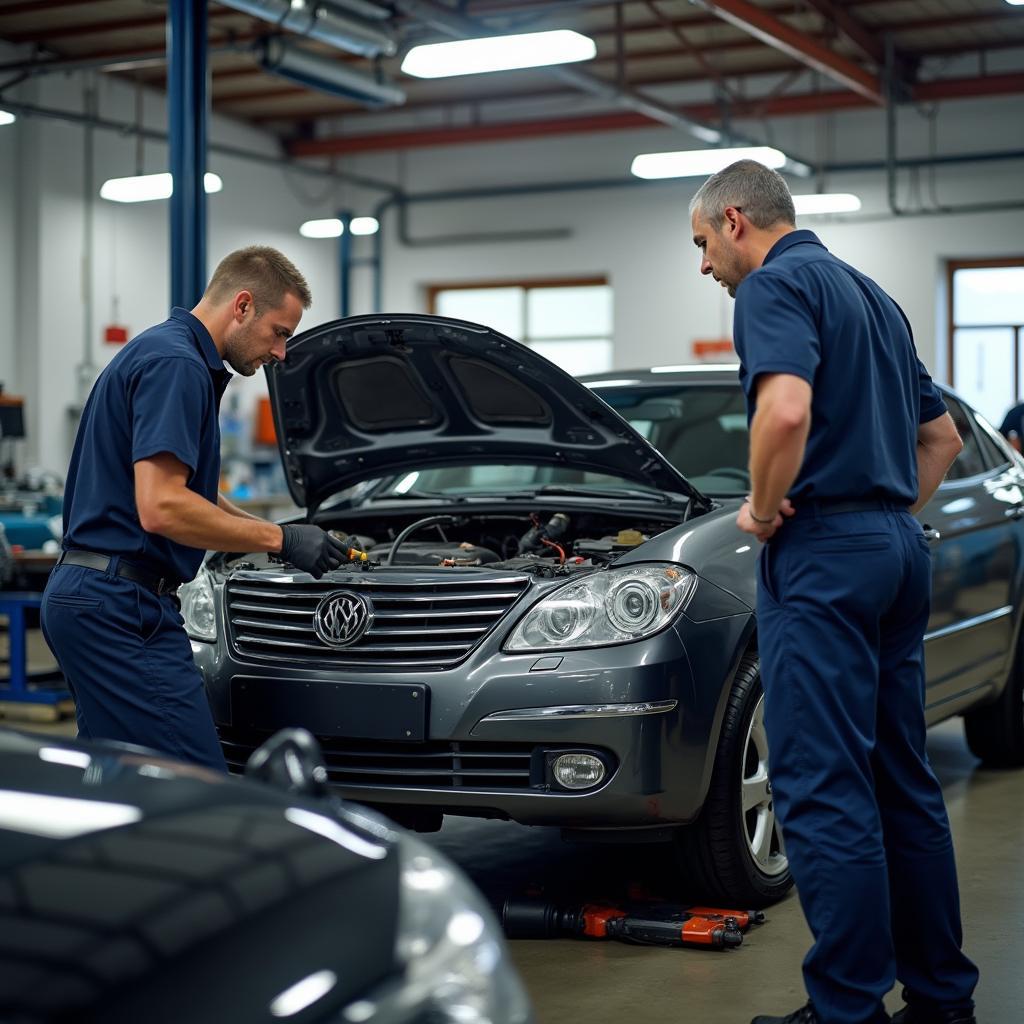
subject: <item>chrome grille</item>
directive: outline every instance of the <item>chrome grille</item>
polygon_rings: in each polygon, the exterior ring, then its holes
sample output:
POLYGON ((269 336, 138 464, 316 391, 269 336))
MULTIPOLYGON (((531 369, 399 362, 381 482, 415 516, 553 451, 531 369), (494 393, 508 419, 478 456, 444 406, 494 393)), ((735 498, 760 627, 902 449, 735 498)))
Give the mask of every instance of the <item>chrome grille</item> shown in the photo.
POLYGON ((380 578, 384 573, 329 580, 299 582, 253 573, 239 573, 228 580, 225 591, 230 640, 235 653, 246 660, 328 667, 347 666, 440 670, 457 664, 492 630, 527 588, 528 580, 521 576, 474 575, 470 577, 392 581, 380 578), (374 615, 370 628, 351 648, 329 649, 316 634, 313 623, 314 611, 324 596, 340 590, 358 593, 372 604, 374 615))
MULTIPOLYGON (((543 782, 540 764, 532 766, 535 743, 453 742, 433 741, 411 744, 353 740, 321 736, 316 738, 321 746, 330 782, 335 785, 365 786, 383 789, 452 788, 471 790, 526 790, 543 782), (537 776, 531 783, 531 767, 537 776)), ((254 749, 269 737, 269 733, 230 727, 220 727, 220 740, 230 771, 240 773, 254 749)))

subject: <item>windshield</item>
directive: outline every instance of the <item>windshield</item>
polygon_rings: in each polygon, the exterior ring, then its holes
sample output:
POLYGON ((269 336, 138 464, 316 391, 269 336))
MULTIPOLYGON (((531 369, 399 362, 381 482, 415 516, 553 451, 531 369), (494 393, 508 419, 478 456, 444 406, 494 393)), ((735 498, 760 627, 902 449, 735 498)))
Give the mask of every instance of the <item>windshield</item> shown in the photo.
POLYGON ((748 455, 748 426, 744 396, 738 384, 714 384, 680 382, 643 386, 601 388, 599 382, 592 389, 625 419, 698 489, 707 494, 723 496, 745 495, 749 490, 748 455))
POLYGON ((659 491, 617 476, 559 466, 523 464, 478 464, 415 470, 393 478, 375 497, 457 496, 492 495, 497 492, 506 495, 511 491, 535 492, 539 490, 561 491, 567 488, 582 493, 592 492, 596 495, 609 492, 639 495, 661 496, 659 491))
MULTIPOLYGON (((749 489, 747 419, 743 394, 738 385, 669 383, 650 386, 603 388, 595 384, 594 391, 671 462, 692 484, 704 493, 722 496, 745 495, 749 489)), ((569 489, 597 494, 619 491, 624 495, 656 491, 617 476, 560 466, 517 464, 477 464, 415 470, 390 478, 374 497, 479 496, 518 491, 569 489)))

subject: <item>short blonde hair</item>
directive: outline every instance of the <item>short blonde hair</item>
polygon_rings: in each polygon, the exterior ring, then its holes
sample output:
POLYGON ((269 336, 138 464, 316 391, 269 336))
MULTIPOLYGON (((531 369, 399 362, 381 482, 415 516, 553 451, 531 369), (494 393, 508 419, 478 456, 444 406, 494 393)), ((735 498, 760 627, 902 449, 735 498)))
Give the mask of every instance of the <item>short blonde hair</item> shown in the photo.
POLYGON ((207 286, 204 297, 213 302, 221 302, 244 290, 251 291, 256 309, 262 311, 279 308, 287 293, 294 294, 300 301, 304 309, 309 310, 312 301, 309 287, 304 277, 290 260, 277 250, 268 246, 254 245, 232 252, 219 263, 207 286))

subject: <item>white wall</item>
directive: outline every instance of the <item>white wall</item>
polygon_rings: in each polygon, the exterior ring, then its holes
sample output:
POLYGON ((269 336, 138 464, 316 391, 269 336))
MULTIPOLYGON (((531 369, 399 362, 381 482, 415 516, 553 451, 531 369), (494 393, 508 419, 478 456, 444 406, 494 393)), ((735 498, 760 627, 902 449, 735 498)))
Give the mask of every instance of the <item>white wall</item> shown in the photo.
MULTIPOLYGON (((118 350, 102 341, 104 325, 115 322, 128 326, 130 336, 167 317, 169 297, 169 204, 161 202, 128 205, 105 202, 97 194, 105 178, 136 173, 136 139, 100 129, 95 132, 94 183, 90 204, 95 224, 91 258, 93 316, 88 327, 84 321, 85 130, 78 124, 26 115, 0 135, 0 377, 14 393, 25 392, 28 438, 20 461, 64 471, 70 452, 68 409, 80 403, 96 373, 118 350)), ((334 246, 299 237, 298 224, 321 211, 320 199, 346 198, 328 181, 333 196, 327 196, 323 179, 212 152, 208 164, 224 181, 224 191, 208 197, 208 271, 233 248, 256 243, 273 245, 285 252, 308 278, 314 302, 303 321, 306 326, 337 316, 338 289, 334 246)), ((16 100, 52 109, 81 111, 84 74, 32 80, 13 94, 16 100)), ((110 77, 96 76, 100 116, 131 123, 134 119, 134 91, 110 77)), ((276 141, 265 134, 218 117, 211 124, 210 139, 272 155, 280 149, 276 141)), ((166 144, 147 140, 143 150, 143 172, 167 170, 166 144)), ((146 93, 143 120, 151 128, 166 129, 163 95, 146 93)), ((250 393, 266 393, 262 375, 245 386, 250 393)))
MULTIPOLYGON (((168 297, 168 210, 165 202, 125 206, 94 199, 93 320, 86 331, 82 313, 83 129, 77 125, 24 117, 0 134, 0 378, 27 395, 31 436, 26 458, 63 472, 69 455, 65 409, 79 401, 78 373, 88 336, 96 365, 103 365, 116 350, 100 341, 103 326, 115 318, 135 332, 166 317, 168 297)), ((697 183, 683 183, 415 205, 409 207, 412 237, 567 227, 567 239, 404 248, 397 243, 394 209, 385 218, 384 308, 391 312, 423 310, 427 284, 513 278, 607 274, 615 291, 616 367, 689 361, 692 339, 729 335, 732 300, 699 274, 685 207, 697 183)), ((948 257, 1024 255, 1024 211, 898 219, 888 215, 882 172, 831 176, 828 189, 859 192, 865 202, 862 216, 807 222, 836 253, 877 278, 903 304, 915 327, 921 356, 944 378, 945 331, 938 295, 948 257)), ((230 249, 257 241, 277 246, 294 260, 310 281, 315 300, 303 328, 337 316, 337 246, 331 241, 302 239, 298 223, 345 207, 367 214, 382 195, 211 152, 209 166, 224 178, 225 191, 209 198, 209 270, 230 249)), ((402 185, 409 192, 552 180, 628 178, 629 161, 638 152, 691 146, 688 136, 658 126, 620 133, 364 155, 339 161, 343 169, 402 185)), ((877 159, 884 153, 884 119, 879 111, 857 111, 830 117, 804 117, 740 126, 812 160, 843 161, 877 159)), ((942 152, 1024 148, 1020 97, 948 103, 940 108, 937 137, 942 152)), ((937 175, 942 202, 1024 199, 1024 163, 943 167, 937 175)), ((135 139, 96 131, 95 188, 107 177, 135 172, 135 139)), ((16 96, 46 106, 81 110, 83 74, 29 82, 16 96)), ((210 139, 273 154, 277 141, 247 126, 214 117, 210 139)), ((131 122, 135 95, 123 82, 98 75, 100 114, 131 122)), ((928 152, 928 123, 911 110, 900 112, 901 156, 928 152)), ((371 310, 370 271, 355 271, 354 313, 371 310)), ((164 128, 164 97, 146 94, 145 123, 164 128)), ((145 171, 164 170, 167 162, 164 144, 145 143, 145 171)), ((261 376, 245 383, 246 403, 264 389, 261 376)), ((371 240, 354 239, 356 257, 369 255, 371 240)), ((913 193, 913 180, 901 175, 901 202, 913 193)), ((794 182, 794 191, 814 191, 814 181, 794 182)), ((916 190, 927 202, 928 182, 925 176, 916 190)))

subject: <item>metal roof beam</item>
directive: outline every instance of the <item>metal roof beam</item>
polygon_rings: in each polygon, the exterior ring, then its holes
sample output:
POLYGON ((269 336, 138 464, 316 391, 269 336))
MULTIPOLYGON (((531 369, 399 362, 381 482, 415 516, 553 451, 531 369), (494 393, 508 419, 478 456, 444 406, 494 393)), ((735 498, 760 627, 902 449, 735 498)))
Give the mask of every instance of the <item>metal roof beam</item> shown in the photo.
POLYGON ((822 14, 825 18, 834 23, 847 39, 878 66, 884 66, 885 60, 884 46, 881 40, 870 32, 864 24, 855 19, 847 10, 839 6, 832 0, 804 0, 822 14))
MULTIPOLYGON (((650 126, 646 116, 633 112, 613 112, 579 117, 470 125, 398 132, 387 132, 294 141, 288 147, 289 156, 298 157, 346 155, 364 152, 492 142, 596 132, 619 131, 650 126)), ((730 111, 733 117, 795 116, 873 107, 873 100, 849 91, 750 98, 733 106, 730 111)), ((1024 93, 1024 74, 1006 74, 969 78, 938 80, 920 84, 912 89, 912 99, 918 102, 1024 93)), ((712 120, 721 112, 715 103, 683 106, 682 112, 695 119, 712 120)))
POLYGON ((745 0, 693 0, 698 4, 728 23, 744 31, 768 45, 783 52, 849 89, 880 105, 884 104, 885 98, 881 81, 851 60, 833 52, 809 38, 806 34, 781 21, 773 15, 745 0))

